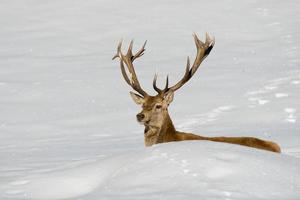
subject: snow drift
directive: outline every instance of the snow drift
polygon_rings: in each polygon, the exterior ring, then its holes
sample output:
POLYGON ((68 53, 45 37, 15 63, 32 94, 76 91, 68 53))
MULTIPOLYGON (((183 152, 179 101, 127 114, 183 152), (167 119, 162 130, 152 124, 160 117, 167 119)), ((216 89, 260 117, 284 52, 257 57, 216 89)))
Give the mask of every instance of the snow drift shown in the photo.
POLYGON ((125 152, 121 155, 89 163, 72 166, 67 166, 63 169, 27 176, 9 183, 4 190, 4 197, 8 197, 32 199, 57 199, 74 198, 78 196, 86 195, 86 199, 155 199, 159 198, 168 199, 250 199, 297 199, 300 194, 300 177, 299 173, 300 161, 289 156, 233 145, 200 141, 163 144, 137 152, 125 152))

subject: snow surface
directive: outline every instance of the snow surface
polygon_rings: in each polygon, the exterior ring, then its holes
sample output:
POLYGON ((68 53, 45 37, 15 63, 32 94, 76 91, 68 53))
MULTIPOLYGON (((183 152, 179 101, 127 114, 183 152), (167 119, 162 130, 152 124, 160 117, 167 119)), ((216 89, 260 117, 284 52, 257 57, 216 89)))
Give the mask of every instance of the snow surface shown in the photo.
POLYGON ((262 0, 189 1, 169 0, 154 1, 146 0, 117 1, 113 0, 91 0, 85 1, 71 0, 49 1, 27 0, 1 0, 0 12, 0 196, 0 200, 23 199, 41 200, 60 199, 84 200, 113 199, 237 199, 300 199, 300 137, 299 133, 300 87, 300 40, 299 36, 300 28, 299 18, 300 8, 298 1, 262 0), (143 129, 134 119, 139 110, 129 96, 130 89, 123 80, 117 61, 110 61, 116 50, 116 45, 122 37, 126 43, 135 38, 135 48, 139 48, 147 38, 146 54, 136 62, 136 70, 143 87, 150 91, 153 75, 158 71, 161 84, 168 73, 172 84, 178 80, 184 71, 186 56, 194 57, 195 51, 192 36, 193 31, 202 39, 207 31, 216 38, 216 46, 191 81, 175 94, 175 100, 170 107, 170 113, 177 129, 209 136, 252 136, 275 141, 282 147, 283 153, 277 154, 235 145, 198 141, 162 144, 146 149, 143 143, 143 129))

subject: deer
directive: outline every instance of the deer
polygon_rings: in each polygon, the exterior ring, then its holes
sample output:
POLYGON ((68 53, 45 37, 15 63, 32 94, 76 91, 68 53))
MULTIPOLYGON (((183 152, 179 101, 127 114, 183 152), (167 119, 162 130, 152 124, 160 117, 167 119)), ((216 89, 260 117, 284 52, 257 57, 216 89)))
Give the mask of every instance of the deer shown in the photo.
POLYGON ((210 36, 207 32, 205 42, 202 42, 194 32, 193 36, 197 51, 195 59, 191 67, 189 56, 187 58, 187 62, 184 75, 177 83, 170 87, 169 84, 169 76, 166 77, 166 81, 164 89, 159 88, 156 83, 158 75, 156 73, 153 80, 153 88, 158 94, 154 96, 149 95, 145 90, 143 90, 140 84, 134 67, 133 62, 144 54, 147 40, 143 45, 135 54, 132 52, 133 46, 133 39, 130 43, 126 54, 122 53, 122 39, 117 46, 117 53, 112 59, 119 58, 120 64, 121 72, 125 81, 136 93, 130 91, 130 95, 135 103, 142 106, 142 111, 136 115, 137 121, 144 126, 144 143, 146 147, 161 143, 173 142, 189 140, 203 140, 215 142, 227 143, 245 146, 262 150, 265 150, 277 153, 281 152, 279 145, 274 142, 260 139, 253 137, 208 137, 185 132, 177 131, 172 121, 168 112, 168 108, 174 97, 174 93, 190 80, 194 75, 205 58, 209 55, 215 44, 215 39, 210 36))

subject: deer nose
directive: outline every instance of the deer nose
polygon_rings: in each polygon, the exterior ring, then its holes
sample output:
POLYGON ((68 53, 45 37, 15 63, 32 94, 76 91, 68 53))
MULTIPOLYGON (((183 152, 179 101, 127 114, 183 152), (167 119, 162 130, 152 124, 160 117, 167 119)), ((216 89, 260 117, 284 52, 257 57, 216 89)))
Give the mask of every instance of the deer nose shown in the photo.
POLYGON ((138 121, 142 121, 145 117, 146 116, 142 113, 138 113, 140 114, 136 114, 138 115, 136 116, 138 121))

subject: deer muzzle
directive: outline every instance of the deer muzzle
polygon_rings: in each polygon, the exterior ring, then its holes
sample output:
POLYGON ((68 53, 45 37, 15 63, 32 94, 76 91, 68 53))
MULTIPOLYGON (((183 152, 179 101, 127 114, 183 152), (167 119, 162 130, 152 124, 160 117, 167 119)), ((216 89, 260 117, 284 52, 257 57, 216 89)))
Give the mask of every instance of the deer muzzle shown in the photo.
POLYGON ((142 113, 140 113, 136 115, 137 119, 138 122, 142 122, 145 117, 146 116, 142 113))

